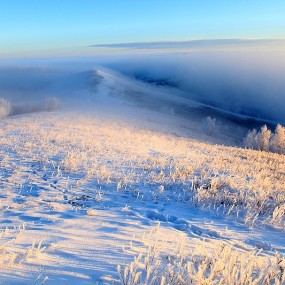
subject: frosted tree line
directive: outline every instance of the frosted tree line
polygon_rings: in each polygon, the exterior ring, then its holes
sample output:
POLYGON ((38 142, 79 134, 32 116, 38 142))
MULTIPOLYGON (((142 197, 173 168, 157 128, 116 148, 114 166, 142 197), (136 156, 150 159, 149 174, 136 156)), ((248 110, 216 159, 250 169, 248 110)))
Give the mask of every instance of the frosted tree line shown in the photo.
POLYGON ((285 127, 279 124, 278 124, 273 134, 270 129, 265 125, 258 131, 254 129, 248 132, 247 136, 245 137, 244 142, 245 147, 258 150, 267 151, 273 152, 281 154, 285 154, 285 127))
MULTIPOLYGON (((40 105, 34 104, 33 109, 37 111, 50 111, 54 110, 58 108, 60 104, 60 102, 57 98, 53 97, 49 97, 45 99, 44 102, 40 102, 40 105)), ((10 115, 13 113, 10 101, 7 100, 3 98, 0 98, 0 119, 2 119, 10 115)), ((29 108, 26 110, 30 110, 29 108)))

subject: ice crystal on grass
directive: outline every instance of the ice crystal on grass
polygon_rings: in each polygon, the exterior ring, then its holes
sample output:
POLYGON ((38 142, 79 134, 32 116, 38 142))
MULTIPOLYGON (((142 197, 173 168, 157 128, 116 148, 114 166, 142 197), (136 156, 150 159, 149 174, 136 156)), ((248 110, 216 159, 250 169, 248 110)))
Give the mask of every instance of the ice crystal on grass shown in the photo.
POLYGON ((123 266, 118 264, 118 271, 122 285, 156 285, 167 284, 172 285, 195 284, 195 285, 208 284, 240 285, 245 284, 251 285, 276 284, 284 284, 285 280, 285 259, 281 257, 278 252, 272 257, 266 257, 262 256, 261 252, 254 249, 248 252, 240 250, 219 241, 214 250, 207 250, 207 242, 201 242, 195 246, 193 250, 187 250, 184 244, 167 244, 167 247, 162 241, 158 241, 152 236, 151 243, 146 250, 137 255, 132 262, 123 266))

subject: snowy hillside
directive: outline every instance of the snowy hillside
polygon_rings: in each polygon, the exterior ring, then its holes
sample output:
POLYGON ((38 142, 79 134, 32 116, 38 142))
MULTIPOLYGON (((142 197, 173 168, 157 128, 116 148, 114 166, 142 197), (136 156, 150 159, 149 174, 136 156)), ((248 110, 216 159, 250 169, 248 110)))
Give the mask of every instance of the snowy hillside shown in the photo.
POLYGON ((11 102, 11 116, 0 119, 0 284, 160 284, 285 284, 285 203, 285 155, 243 149, 240 144, 249 124, 260 124, 236 114, 226 113, 185 97, 185 93, 171 86, 155 86, 102 69, 89 72, 62 74, 63 80, 41 85, 37 90, 23 79, 20 91, 25 85, 29 100, 21 101, 17 92, 6 87, 5 93, 11 102), (50 97, 59 99, 61 106, 49 113, 44 101, 50 97), (209 130, 205 120, 207 116, 215 117, 218 123, 209 130))

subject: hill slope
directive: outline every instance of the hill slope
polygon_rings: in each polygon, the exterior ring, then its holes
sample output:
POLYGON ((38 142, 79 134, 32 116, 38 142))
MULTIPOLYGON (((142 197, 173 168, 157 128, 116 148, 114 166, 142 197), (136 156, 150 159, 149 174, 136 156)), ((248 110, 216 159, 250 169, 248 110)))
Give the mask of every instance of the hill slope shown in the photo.
MULTIPOLYGON (((169 115, 129 107, 120 114, 115 115, 100 108, 96 112, 63 110, 8 117, 0 122, 1 129, 0 148, 1 161, 0 170, 1 187, 0 216, 1 225, 0 280, 6 284, 91 284, 121 284, 117 266, 121 265, 122 278, 136 285, 134 278, 145 280, 151 258, 161 263, 152 266, 151 279, 157 277, 157 282, 169 281, 178 272, 188 283, 190 279, 197 284, 203 279, 212 278, 230 285, 236 277, 242 283, 241 278, 260 278, 260 285, 265 279, 283 280, 284 260, 274 257, 275 251, 285 254, 284 211, 285 160, 283 156, 216 144, 221 138, 212 138, 203 133, 196 121, 182 125, 184 121, 169 115), (140 253, 142 254, 129 269, 124 268, 140 253), (264 250, 258 256, 252 252, 255 248, 264 250), (142 271, 141 276, 135 274, 142 271)), ((183 284, 181 280, 174 284, 183 284)))

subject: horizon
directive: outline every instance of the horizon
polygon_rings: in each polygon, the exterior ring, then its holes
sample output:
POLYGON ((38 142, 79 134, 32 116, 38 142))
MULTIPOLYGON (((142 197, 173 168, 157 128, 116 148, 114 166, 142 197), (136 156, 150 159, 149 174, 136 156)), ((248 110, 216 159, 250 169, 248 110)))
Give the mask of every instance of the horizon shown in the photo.
POLYGON ((219 52, 275 52, 285 52, 285 39, 200 39, 199 40, 171 41, 134 42, 108 43, 96 44, 82 47, 76 52, 72 51, 64 53, 65 54, 58 53, 58 50, 49 50, 49 53, 38 53, 31 55, 27 54, 23 55, 0 55, 2 62, 12 62, 15 60, 16 62, 30 60, 63 60, 82 59, 82 60, 90 58, 97 59, 115 56, 129 56, 144 55, 173 53, 180 54, 178 53, 206 52, 212 51, 219 52))

